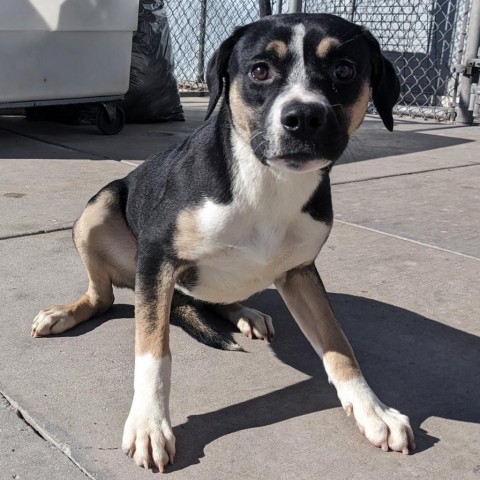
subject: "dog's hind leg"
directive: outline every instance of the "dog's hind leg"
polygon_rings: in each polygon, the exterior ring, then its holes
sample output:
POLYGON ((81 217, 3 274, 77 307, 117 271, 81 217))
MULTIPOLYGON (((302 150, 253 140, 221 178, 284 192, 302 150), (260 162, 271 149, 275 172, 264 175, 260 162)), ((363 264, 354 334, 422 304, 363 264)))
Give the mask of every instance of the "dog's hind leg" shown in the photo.
POLYGON ((237 302, 228 305, 216 304, 208 305, 212 310, 220 316, 234 324, 243 334, 250 338, 256 338, 269 341, 268 342, 272 341, 275 333, 272 320, 270 316, 252 308, 245 306, 237 302))
POLYGON ((121 201, 121 194, 124 186, 121 180, 110 184, 91 199, 83 213, 75 223, 73 230, 73 237, 75 245, 87 271, 89 282, 87 291, 77 300, 71 303, 62 305, 55 305, 39 312, 33 322, 31 334, 35 337, 61 333, 99 314, 106 312, 113 305, 114 298, 112 285, 123 287, 134 288, 135 280, 135 265, 136 241, 128 227, 122 212, 121 201))

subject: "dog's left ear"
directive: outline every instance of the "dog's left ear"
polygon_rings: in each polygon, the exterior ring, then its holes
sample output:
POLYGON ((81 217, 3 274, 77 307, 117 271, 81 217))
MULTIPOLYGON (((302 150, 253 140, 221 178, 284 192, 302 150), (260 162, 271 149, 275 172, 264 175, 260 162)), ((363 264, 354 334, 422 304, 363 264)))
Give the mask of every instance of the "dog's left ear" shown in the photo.
POLYGON ((372 95, 374 104, 385 126, 389 131, 393 131, 393 118, 392 114, 393 108, 399 96, 400 90, 400 83, 398 77, 392 64, 382 55, 379 43, 368 30, 364 29, 363 33, 370 45, 372 57, 371 76, 372 95))
POLYGON ((209 118, 218 102, 225 86, 225 90, 228 91, 228 84, 229 80, 228 73, 228 65, 232 51, 235 45, 244 33, 248 26, 237 27, 231 36, 222 42, 219 48, 216 50, 208 63, 206 78, 208 87, 210 94, 209 103, 205 119, 209 118))

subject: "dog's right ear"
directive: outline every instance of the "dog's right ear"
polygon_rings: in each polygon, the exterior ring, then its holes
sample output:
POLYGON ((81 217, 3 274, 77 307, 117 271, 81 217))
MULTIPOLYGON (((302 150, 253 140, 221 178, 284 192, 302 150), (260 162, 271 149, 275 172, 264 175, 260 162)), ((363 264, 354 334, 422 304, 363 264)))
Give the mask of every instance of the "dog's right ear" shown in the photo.
POLYGON ((229 81, 228 72, 228 65, 232 51, 235 45, 244 33, 248 26, 243 26, 235 29, 232 35, 221 43, 220 47, 216 50, 208 63, 206 78, 208 87, 210 94, 209 103, 205 119, 208 119, 212 113, 220 98, 224 87, 226 92, 228 92, 229 81))
POLYGON ((392 64, 383 55, 379 43, 367 29, 363 29, 363 33, 370 45, 372 57, 372 66, 371 81, 373 102, 385 126, 389 131, 393 130, 394 123, 393 118, 393 108, 399 97, 400 91, 400 85, 398 77, 392 64))

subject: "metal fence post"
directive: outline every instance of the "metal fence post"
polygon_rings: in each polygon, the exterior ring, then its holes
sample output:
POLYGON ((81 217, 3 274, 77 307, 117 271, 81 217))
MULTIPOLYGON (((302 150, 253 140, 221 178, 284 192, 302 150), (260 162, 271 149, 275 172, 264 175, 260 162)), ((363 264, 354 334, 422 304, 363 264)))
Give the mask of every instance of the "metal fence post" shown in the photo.
POLYGON ((288 13, 298 13, 302 12, 302 0, 289 0, 288 5, 288 13))
POLYGON ((357 4, 356 0, 353 0, 352 4, 350 17, 350 21, 353 22, 355 21, 355 16, 357 9, 357 4))
MULTIPOLYGON (((472 0, 469 25, 466 46, 464 64, 476 58, 480 55, 480 0, 472 0)), ((474 76, 473 70, 471 75, 462 74, 461 79, 459 93, 459 101, 458 106, 459 108, 456 119, 457 123, 471 125, 473 122, 473 110, 469 110, 472 106, 471 100, 472 92, 472 87, 474 76)))
POLYGON ((261 19, 262 17, 272 15, 272 7, 271 3, 273 3, 269 0, 260 0, 259 3, 259 11, 261 19))
POLYGON ((205 50, 206 28, 207 1, 208 0, 200 0, 200 8, 199 31, 199 37, 197 70, 197 77, 196 81, 199 83, 203 83, 205 79, 205 50))

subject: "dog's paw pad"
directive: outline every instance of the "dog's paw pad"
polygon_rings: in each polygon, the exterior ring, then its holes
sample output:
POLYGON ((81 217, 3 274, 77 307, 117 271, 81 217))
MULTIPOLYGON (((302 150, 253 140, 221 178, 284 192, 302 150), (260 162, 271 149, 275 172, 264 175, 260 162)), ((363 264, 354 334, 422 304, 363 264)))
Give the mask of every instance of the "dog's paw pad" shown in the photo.
POLYGON ((268 342, 272 341, 275 333, 272 320, 270 316, 254 309, 245 307, 243 308, 239 314, 239 318, 236 325, 243 334, 250 338, 256 338, 269 341, 268 342))
POLYGON ((51 307, 45 310, 41 310, 35 318, 32 325, 31 334, 33 337, 37 337, 62 333, 75 325, 75 320, 71 313, 58 307, 51 307))

